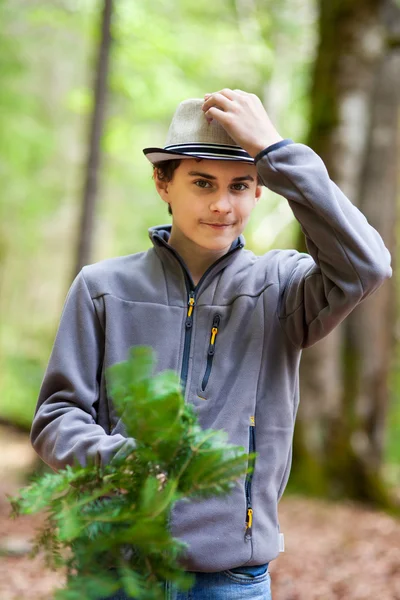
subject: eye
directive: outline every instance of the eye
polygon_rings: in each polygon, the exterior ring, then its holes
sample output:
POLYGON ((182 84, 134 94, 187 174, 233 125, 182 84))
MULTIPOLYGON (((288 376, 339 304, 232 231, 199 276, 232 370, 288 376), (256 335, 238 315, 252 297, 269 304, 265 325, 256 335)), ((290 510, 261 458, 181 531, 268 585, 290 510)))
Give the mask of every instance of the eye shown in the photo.
POLYGON ((201 188, 206 189, 209 184, 211 186, 210 182, 206 181, 208 180, 201 179, 203 180, 198 180, 194 181, 194 184, 201 188))
POLYGON ((236 183, 238 184, 233 184, 233 186, 231 187, 235 188, 235 191, 244 191, 244 190, 249 188, 249 186, 243 183, 236 183), (243 186, 239 189, 238 190, 238 186, 243 186))

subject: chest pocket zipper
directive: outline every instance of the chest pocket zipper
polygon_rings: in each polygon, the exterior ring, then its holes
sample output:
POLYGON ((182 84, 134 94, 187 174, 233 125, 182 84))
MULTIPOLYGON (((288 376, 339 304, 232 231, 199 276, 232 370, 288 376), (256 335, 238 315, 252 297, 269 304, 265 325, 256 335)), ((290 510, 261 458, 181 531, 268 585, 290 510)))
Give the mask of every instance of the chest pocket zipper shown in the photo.
POLYGON ((221 318, 220 315, 216 314, 213 319, 209 345, 207 353, 207 363, 206 368, 202 382, 201 386, 201 390, 204 391, 206 387, 211 373, 215 350, 216 339, 218 332, 221 318))
MULTIPOLYGON (((246 507, 246 518, 245 522, 246 526, 245 535, 245 540, 249 541, 252 537, 253 513, 252 501, 251 488, 253 473, 253 471, 251 473, 247 473, 245 483, 246 507)), ((253 416, 249 419, 251 423, 249 427, 249 453, 255 453, 255 421, 253 416)), ((254 471, 255 462, 254 458, 249 460, 249 466, 253 466, 252 467, 254 471)))

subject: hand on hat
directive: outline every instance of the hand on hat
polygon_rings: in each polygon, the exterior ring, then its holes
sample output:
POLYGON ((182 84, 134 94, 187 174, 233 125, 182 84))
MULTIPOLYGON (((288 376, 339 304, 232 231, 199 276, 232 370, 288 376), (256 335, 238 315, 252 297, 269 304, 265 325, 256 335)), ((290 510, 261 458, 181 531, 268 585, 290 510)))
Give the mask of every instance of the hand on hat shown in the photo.
POLYGON ((283 139, 276 130, 262 104, 261 100, 254 94, 245 92, 241 90, 232 90, 227 87, 222 90, 211 94, 205 94, 205 99, 202 109, 209 124, 214 119, 219 122, 233 139, 254 158, 263 149, 283 139))

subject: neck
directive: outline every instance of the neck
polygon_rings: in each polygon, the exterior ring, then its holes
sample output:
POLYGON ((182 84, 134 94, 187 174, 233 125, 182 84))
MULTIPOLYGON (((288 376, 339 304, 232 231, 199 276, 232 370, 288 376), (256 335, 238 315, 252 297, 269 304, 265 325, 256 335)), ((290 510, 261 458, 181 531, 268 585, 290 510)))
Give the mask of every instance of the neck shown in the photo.
POLYGON ((230 246, 222 250, 210 250, 200 247, 181 233, 176 231, 172 227, 172 229, 169 241, 169 245, 177 251, 184 261, 188 268, 195 285, 197 285, 202 276, 205 272, 212 264, 229 251, 230 246))

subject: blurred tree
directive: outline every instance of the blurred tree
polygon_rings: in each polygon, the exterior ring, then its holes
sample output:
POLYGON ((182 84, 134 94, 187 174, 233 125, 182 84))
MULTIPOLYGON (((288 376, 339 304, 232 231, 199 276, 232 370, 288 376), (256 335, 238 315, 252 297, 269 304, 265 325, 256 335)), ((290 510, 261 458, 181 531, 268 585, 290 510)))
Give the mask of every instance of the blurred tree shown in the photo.
MULTIPOLYGON (((338 0, 320 0, 319 32, 320 40, 313 81, 309 138, 307 143, 322 157, 332 178, 381 234, 392 254, 394 267, 394 239, 396 215, 399 120, 400 80, 400 8, 391 0, 348 1, 338 0)), ((314 493, 336 497, 345 496, 391 508, 393 502, 381 477, 387 412, 389 400, 388 381, 393 344, 394 302, 394 283, 392 278, 372 297, 357 307, 344 323, 320 343, 304 351, 301 366, 301 402, 295 434, 294 457, 295 465, 291 484, 314 493)), ((302 233, 298 248, 306 252, 302 233)))
POLYGON ((91 256, 93 233, 93 228, 96 206, 101 150, 101 140, 105 115, 110 51, 112 40, 111 28, 113 7, 113 0, 104 0, 101 24, 101 32, 93 93, 93 107, 90 125, 87 163, 86 168, 79 237, 74 276, 81 270, 84 265, 90 262, 91 256))

